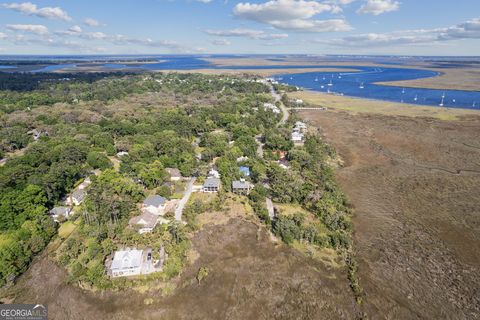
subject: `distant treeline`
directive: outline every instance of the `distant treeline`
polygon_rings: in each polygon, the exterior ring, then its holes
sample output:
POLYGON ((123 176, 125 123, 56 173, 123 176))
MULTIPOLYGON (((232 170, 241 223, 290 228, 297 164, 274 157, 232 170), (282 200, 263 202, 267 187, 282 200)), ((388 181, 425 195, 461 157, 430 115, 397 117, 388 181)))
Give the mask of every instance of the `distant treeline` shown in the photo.
POLYGON ((112 72, 90 73, 40 73, 0 72, 0 90, 5 90, 21 92, 26 92, 39 89, 45 82, 79 81, 88 83, 92 83, 107 77, 123 76, 131 74, 126 72, 112 72))

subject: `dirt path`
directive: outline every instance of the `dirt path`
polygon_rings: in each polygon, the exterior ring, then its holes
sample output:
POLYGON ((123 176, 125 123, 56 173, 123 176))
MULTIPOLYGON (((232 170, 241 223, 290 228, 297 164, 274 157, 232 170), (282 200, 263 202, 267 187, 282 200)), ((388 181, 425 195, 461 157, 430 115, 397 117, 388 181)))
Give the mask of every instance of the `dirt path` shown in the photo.
POLYGON ((355 319, 355 305, 344 270, 334 269, 320 262, 314 260, 282 244, 274 244, 265 229, 251 222, 238 218, 232 218, 225 224, 206 227, 196 234, 193 240, 193 247, 199 256, 192 265, 188 266, 179 280, 177 288, 172 295, 163 298, 159 289, 154 289, 144 294, 132 291, 95 293, 84 291, 67 283, 67 277, 64 270, 53 263, 45 254, 37 258, 30 269, 21 278, 10 298, 14 297, 15 302, 30 302, 48 304, 51 319, 210 319, 232 320, 257 319, 355 319), (195 278, 198 270, 203 266, 209 267, 208 277, 198 284, 195 278))
POLYGON ((344 112, 300 111, 301 115, 322 129, 325 136, 336 147, 346 165, 337 172, 338 180, 355 206, 354 235, 360 268, 361 283, 366 293, 365 307, 370 319, 480 319, 480 194, 480 118, 451 122, 418 118, 385 116, 369 114, 352 115, 344 112))

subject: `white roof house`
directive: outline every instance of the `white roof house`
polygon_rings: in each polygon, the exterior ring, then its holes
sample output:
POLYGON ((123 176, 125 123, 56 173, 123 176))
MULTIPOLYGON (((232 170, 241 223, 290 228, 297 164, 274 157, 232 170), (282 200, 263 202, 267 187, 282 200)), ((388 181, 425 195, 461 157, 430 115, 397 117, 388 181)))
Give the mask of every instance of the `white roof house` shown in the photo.
POLYGON ((220 174, 216 169, 212 168, 208 173, 207 177, 211 177, 219 179, 220 178, 220 174))
POLYGON ((305 136, 301 133, 297 132, 292 132, 291 136, 291 140, 294 142, 302 142, 304 137, 305 136))
POLYGON ((161 196, 157 195, 151 195, 144 200, 143 205, 143 209, 155 215, 163 215, 167 199, 161 196))
POLYGON ((116 251, 113 258, 110 268, 110 270, 112 277, 130 276, 137 275, 141 274, 141 271, 143 259, 143 250, 130 249, 128 248, 124 250, 116 251))

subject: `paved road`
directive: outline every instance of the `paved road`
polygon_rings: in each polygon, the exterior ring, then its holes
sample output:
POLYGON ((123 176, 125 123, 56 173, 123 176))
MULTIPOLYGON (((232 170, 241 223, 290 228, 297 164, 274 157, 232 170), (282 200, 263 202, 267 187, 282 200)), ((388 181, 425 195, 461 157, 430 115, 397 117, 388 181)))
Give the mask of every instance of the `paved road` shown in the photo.
POLYGON ((193 190, 193 185, 197 178, 193 177, 192 177, 188 183, 183 197, 182 198, 179 202, 177 207, 175 210, 175 218, 177 221, 181 221, 183 211, 185 206, 188 201, 189 197, 190 197, 193 190))
POLYGON ((289 112, 281 100, 281 95, 277 93, 272 84, 269 84, 271 92, 272 97, 274 98, 275 102, 279 102, 280 108, 282 112, 282 118, 278 125, 280 125, 285 124, 289 117, 289 112))

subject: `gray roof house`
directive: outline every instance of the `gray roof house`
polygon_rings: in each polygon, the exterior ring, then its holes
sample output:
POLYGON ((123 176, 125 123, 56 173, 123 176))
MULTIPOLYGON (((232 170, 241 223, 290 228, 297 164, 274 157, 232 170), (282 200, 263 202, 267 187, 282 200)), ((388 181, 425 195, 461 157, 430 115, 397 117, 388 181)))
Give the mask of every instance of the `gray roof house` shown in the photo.
POLYGON ((166 172, 170 175, 170 180, 173 181, 177 181, 181 179, 182 177, 180 170, 176 168, 165 168, 166 172))
POLYGON ((218 192, 220 188, 221 183, 220 179, 212 177, 210 177, 206 179, 203 185, 202 191, 205 192, 218 192))
POLYGON ((54 220, 54 221, 58 222, 59 217, 63 217, 68 218, 68 217, 71 213, 71 208, 69 207, 59 206, 61 207, 55 207, 49 211, 50 214, 54 220))
POLYGON ((141 234, 150 232, 154 229, 157 224, 159 217, 147 211, 144 211, 141 215, 137 216, 134 217, 130 219, 129 224, 132 227, 138 226, 138 232, 141 234))
POLYGON ((85 198, 87 194, 85 190, 81 189, 77 190, 76 190, 71 194, 70 199, 70 203, 77 205, 81 204, 85 198))
POLYGON ((151 195, 144 200, 143 205, 144 209, 149 212, 153 214, 158 215, 162 213, 165 207, 167 200, 167 199, 161 196, 157 195, 151 195))
POLYGON ((242 180, 237 180, 232 182, 232 191, 237 194, 248 194, 253 187, 253 184, 248 181, 241 179, 242 180))

